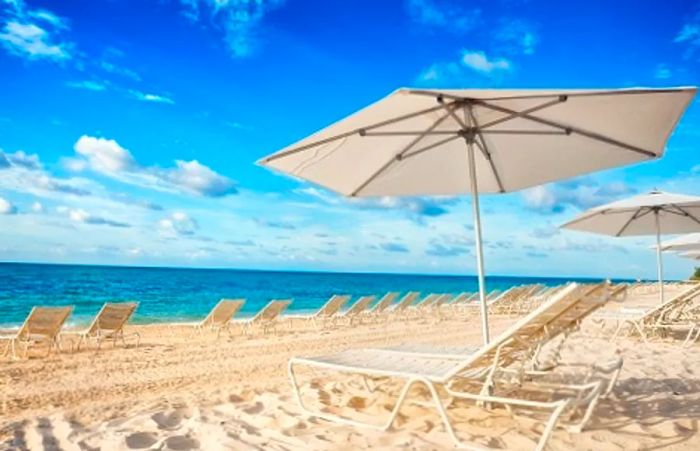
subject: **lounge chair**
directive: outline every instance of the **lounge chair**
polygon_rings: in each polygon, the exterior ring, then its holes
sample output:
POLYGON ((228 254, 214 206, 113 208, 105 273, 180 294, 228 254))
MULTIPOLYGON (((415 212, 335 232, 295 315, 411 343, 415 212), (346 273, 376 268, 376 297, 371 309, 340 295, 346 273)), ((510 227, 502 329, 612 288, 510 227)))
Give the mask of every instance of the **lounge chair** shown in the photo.
POLYGON ((330 322, 332 322, 335 317, 342 308, 349 300, 351 296, 347 295, 333 295, 329 300, 312 315, 303 317, 306 320, 313 324, 314 328, 325 327, 330 322))
POLYGON ((581 419, 568 425, 570 430, 579 432, 588 420, 603 389, 603 381, 563 385, 537 384, 548 396, 546 401, 527 400, 514 395, 500 396, 494 394, 499 382, 498 374, 519 364, 527 364, 536 350, 554 338, 576 327, 582 319, 607 301, 607 296, 602 294, 600 286, 577 289, 577 285, 571 285, 521 319, 491 342, 473 353, 457 356, 420 355, 398 351, 373 349, 351 350, 324 357, 294 358, 289 361, 288 371, 297 400, 303 410, 311 415, 332 421, 358 426, 365 426, 385 430, 391 427, 413 385, 422 385, 426 387, 450 437, 457 446, 471 446, 458 438, 448 415, 447 408, 454 399, 471 400, 482 406, 503 405, 510 411, 514 409, 545 410, 549 413, 536 449, 543 450, 561 415, 565 413, 580 413, 581 419), (387 421, 382 424, 370 423, 343 417, 324 411, 310 410, 304 402, 298 379, 298 367, 310 368, 316 374, 317 369, 361 375, 367 383, 367 378, 391 378, 403 380, 404 384, 387 421), (448 400, 441 397, 441 392, 447 392, 448 400), (558 399, 549 399, 556 394, 558 399))
POLYGON ((628 337, 637 334, 646 344, 654 333, 662 336, 671 331, 679 331, 687 333, 683 344, 687 345, 698 338, 694 336, 699 326, 696 321, 684 320, 684 312, 692 303, 695 298, 700 295, 700 282, 691 286, 665 302, 647 310, 640 308, 626 308, 616 312, 612 312, 599 316, 598 319, 609 320, 616 320, 618 324, 612 336, 613 339, 617 338, 625 329, 628 337))
MULTIPOLYGON (((422 317, 428 309, 434 305, 442 296, 441 294, 431 293, 421 300, 416 303, 405 308, 404 311, 410 316, 418 318, 422 317)), ((397 306, 401 304, 399 303, 397 306)))
POLYGON ((212 309, 202 322, 192 324, 197 332, 216 331, 218 338, 224 329, 229 330, 233 319, 245 303, 245 299, 221 299, 212 309))
POLYGON ((420 293, 418 292, 409 292, 400 299, 392 308, 388 310, 388 314, 389 313, 393 315, 398 314, 403 314, 407 312, 409 308, 415 301, 418 297, 420 293))
POLYGON ((250 334, 255 329, 260 329, 264 333, 276 329, 276 328, 283 313, 291 303, 291 300, 272 300, 253 317, 243 322, 243 330, 246 335, 250 334))
POLYGON ((361 321, 363 317, 367 314, 367 309, 370 304, 375 300, 375 296, 363 296, 357 300, 349 309, 342 313, 337 315, 337 319, 340 321, 347 322, 347 325, 352 325, 356 321, 361 321))
MULTIPOLYGON (((124 333, 124 327, 138 306, 138 302, 127 302, 125 303, 105 303, 96 316, 91 324, 86 330, 77 333, 78 339, 76 350, 79 350, 82 344, 92 341, 96 342, 96 348, 99 350, 103 341, 112 339, 114 346, 119 339, 126 347, 126 337, 124 333)), ((140 335, 136 332, 129 335, 136 337, 135 347, 138 347, 140 342, 140 335)))
POLYGON ((388 310, 391 305, 398 295, 400 293, 394 292, 389 292, 383 296, 369 311, 369 315, 376 318, 381 314, 388 310))
POLYGON ((24 345, 24 358, 28 356, 29 349, 32 345, 42 343, 47 343, 47 356, 55 349, 61 350, 61 339, 60 335, 62 327, 73 310, 73 306, 66 306, 64 307, 33 307, 25 321, 16 333, 11 335, 0 336, 0 340, 7 340, 3 353, 3 357, 9 355, 14 359, 18 359, 18 348, 24 345))

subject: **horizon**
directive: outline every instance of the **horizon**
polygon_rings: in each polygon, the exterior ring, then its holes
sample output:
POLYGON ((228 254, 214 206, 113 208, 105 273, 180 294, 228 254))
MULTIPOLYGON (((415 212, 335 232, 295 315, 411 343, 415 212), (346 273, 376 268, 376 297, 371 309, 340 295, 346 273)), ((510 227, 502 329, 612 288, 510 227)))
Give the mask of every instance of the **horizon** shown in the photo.
MULTIPOLYGON (((449 273, 417 273, 395 272, 378 272, 348 271, 317 270, 299 269, 276 269, 254 268, 216 267, 159 266, 143 266, 100 264, 66 263, 22 262, 0 261, 0 265, 54 266, 71 267, 71 266, 80 267, 110 268, 141 269, 187 270, 202 271, 222 271, 288 273, 319 274, 335 275, 402 276, 437 277, 456 278, 454 277, 477 278, 477 274, 449 273)), ((533 279, 570 281, 574 279, 579 280, 601 280, 603 278, 572 275, 554 276, 535 276, 500 274, 488 274, 485 279, 533 279)), ((612 282, 627 282, 631 281, 648 282, 656 282, 655 279, 612 278, 612 282)), ((663 282, 674 282, 690 280, 686 279, 667 279, 663 282)))
MULTIPOLYGON (((521 0, 463 3, 443 0, 398 0, 377 5, 366 0, 347 5, 313 1, 270 0, 253 3, 192 0, 141 2, 107 2, 0 0, 0 239, 0 261, 11 263, 378 274, 472 276, 476 271, 470 202, 467 197, 347 199, 311 184, 273 173, 254 162, 364 107, 404 85, 425 88, 605 88, 687 86, 700 79, 700 4, 673 0, 663 9, 635 2, 582 2, 575 18, 565 14, 568 6, 521 0)), ((486 276, 652 280, 656 274, 654 237, 612 238, 561 230, 558 226, 591 207, 654 189, 700 196, 700 110, 694 101, 682 118, 660 160, 595 173, 510 194, 481 197, 486 276)), ((698 263, 666 252, 664 262, 667 279, 686 280, 698 263)))

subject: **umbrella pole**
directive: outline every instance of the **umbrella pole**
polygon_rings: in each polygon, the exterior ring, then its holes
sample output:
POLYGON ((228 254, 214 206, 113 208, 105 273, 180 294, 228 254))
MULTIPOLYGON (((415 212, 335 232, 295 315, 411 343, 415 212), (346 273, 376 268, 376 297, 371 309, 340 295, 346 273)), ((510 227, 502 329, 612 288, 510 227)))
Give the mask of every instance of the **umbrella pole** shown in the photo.
POLYGON ((473 140, 467 139, 468 149, 468 156, 471 186, 475 237, 476 243, 477 261, 478 281, 479 299, 482 328, 482 336, 484 344, 488 344, 490 339, 489 336, 488 310, 485 298, 485 288, 482 241, 479 200, 473 140))
POLYGON ((656 233, 657 265, 657 274, 660 292, 660 302, 663 303, 664 301, 663 263, 660 237, 661 231, 660 226, 659 213, 657 209, 655 212, 656 229, 656 233))

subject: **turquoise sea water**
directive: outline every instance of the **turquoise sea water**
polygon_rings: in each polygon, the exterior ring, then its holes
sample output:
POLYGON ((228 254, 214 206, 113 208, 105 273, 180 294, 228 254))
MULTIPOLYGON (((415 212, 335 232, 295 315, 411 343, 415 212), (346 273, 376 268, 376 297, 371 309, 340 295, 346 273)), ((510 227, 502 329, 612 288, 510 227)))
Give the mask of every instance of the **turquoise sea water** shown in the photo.
MULTIPOLYGON (((301 313, 315 310, 333 294, 348 294, 354 297, 370 294, 382 295, 388 291, 418 291, 425 295, 431 293, 455 293, 477 290, 477 281, 475 276, 452 276, 254 271, 243 270, 154 268, 0 263, 0 325, 7 326, 20 324, 34 305, 74 305, 74 313, 69 323, 76 324, 88 322, 105 301, 136 300, 140 303, 133 321, 142 323, 202 318, 221 298, 245 298, 246 302, 241 312, 242 316, 251 316, 272 298, 293 299, 290 312, 301 313)), ((487 277, 487 289, 505 289, 514 285, 533 283, 556 285, 572 279, 547 278, 507 277, 487 277)), ((589 282, 593 279, 577 279, 589 282)))

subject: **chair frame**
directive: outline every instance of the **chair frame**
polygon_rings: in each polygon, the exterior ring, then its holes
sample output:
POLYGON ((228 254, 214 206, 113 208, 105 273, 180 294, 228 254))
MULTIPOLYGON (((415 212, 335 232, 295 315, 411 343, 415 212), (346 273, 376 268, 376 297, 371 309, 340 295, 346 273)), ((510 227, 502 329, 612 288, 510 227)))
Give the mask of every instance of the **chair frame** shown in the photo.
POLYGON ((15 334, 1 337, 0 339, 8 341, 3 351, 3 357, 10 355, 13 360, 19 359, 18 352, 18 348, 24 344, 24 358, 28 357, 29 350, 33 343, 48 342, 48 347, 46 357, 48 357, 54 349, 62 351, 61 333, 63 326, 73 310, 73 306, 53 307, 44 307, 36 306, 31 309, 29 314, 21 326, 15 334), (55 326, 55 330, 48 335, 35 332, 32 332, 32 326, 33 320, 36 321, 36 317, 47 311, 51 311, 55 313, 63 313, 57 320, 55 326))

